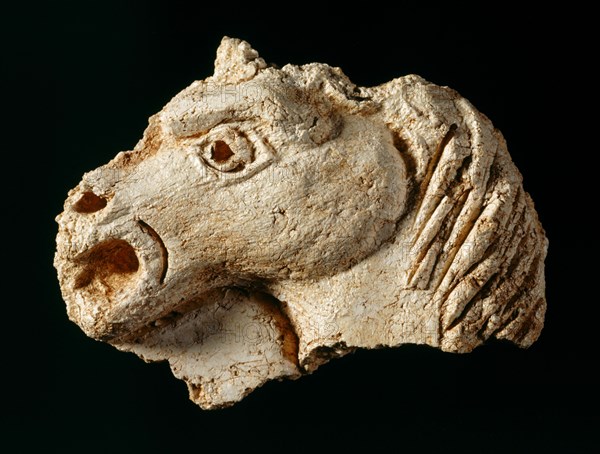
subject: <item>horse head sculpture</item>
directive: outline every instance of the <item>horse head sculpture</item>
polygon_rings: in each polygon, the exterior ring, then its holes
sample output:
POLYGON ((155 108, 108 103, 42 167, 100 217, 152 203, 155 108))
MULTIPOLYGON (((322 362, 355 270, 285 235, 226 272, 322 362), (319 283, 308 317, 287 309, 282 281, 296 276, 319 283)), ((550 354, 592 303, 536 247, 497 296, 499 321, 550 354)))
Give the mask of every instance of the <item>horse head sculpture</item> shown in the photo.
POLYGON ((543 264, 548 243, 502 137, 486 118, 455 92, 429 83, 417 76, 405 76, 375 88, 356 87, 339 69, 320 64, 277 68, 268 66, 246 42, 225 37, 217 52, 214 76, 188 86, 152 118, 142 139, 132 151, 119 153, 110 163, 84 175, 82 182, 70 192, 59 222, 55 263, 70 318, 89 335, 152 360, 169 359, 177 375, 187 380, 193 400, 208 408, 231 404, 268 379, 297 376, 355 348, 422 342, 449 351, 466 352, 490 338, 503 338, 527 347, 540 335, 545 309, 543 264), (222 338, 215 344, 215 319, 220 328, 234 319, 241 323, 262 323, 270 329, 257 334, 252 342, 222 338), (273 354, 268 364, 230 376, 223 372, 242 357, 258 360, 267 350, 273 354), (210 359, 221 353, 228 357, 221 362, 210 359), (202 372, 188 365, 203 361, 202 372))

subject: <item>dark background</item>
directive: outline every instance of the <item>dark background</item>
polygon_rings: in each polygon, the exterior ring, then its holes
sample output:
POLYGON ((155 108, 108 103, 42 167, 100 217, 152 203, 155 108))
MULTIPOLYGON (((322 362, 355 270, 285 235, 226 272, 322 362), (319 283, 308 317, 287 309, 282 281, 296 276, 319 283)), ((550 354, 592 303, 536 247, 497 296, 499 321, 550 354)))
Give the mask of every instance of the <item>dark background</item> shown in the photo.
POLYGON ((167 3, 53 3, 43 6, 27 3, 2 15, 2 73, 4 89, 4 153, 13 160, 5 164, 3 199, 7 232, 4 258, 10 271, 5 277, 4 348, 2 432, 22 445, 18 452, 33 448, 66 452, 175 452, 187 446, 195 451, 307 451, 322 445, 338 449, 422 452, 588 452, 596 445, 590 408, 596 396, 594 307, 599 298, 587 290, 593 269, 580 265, 580 258, 595 255, 594 226, 580 206, 595 209, 584 201, 595 140, 580 148, 571 141, 583 133, 563 123, 577 116, 561 102, 584 89, 587 77, 565 43, 572 16, 565 10, 526 11, 497 4, 493 9, 450 3, 440 6, 398 5, 394 8, 369 2, 361 8, 308 3, 270 8, 251 3, 217 2, 217 6, 174 1, 167 3), (167 364, 151 364, 87 338, 66 316, 52 262, 56 225, 52 219, 61 211, 67 191, 78 183, 83 173, 109 161, 120 150, 131 149, 141 136, 148 118, 191 81, 210 76, 217 46, 223 34, 248 40, 268 62, 301 64, 317 61, 340 67, 358 85, 375 85, 414 72, 433 82, 457 89, 502 130, 551 242, 546 263, 548 310, 545 328, 538 342, 526 351, 504 343, 489 344, 468 355, 455 355, 415 346, 376 351, 361 351, 323 366, 316 373, 295 382, 269 383, 229 410, 203 411, 188 400, 185 385, 172 377, 167 364))

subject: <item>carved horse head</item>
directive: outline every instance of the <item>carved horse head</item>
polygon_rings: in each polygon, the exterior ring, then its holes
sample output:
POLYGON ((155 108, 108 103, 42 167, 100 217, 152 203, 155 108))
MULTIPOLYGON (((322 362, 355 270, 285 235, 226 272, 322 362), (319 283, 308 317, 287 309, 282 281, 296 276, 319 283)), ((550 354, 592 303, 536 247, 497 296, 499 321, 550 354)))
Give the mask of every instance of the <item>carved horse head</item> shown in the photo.
MULTIPOLYGON (((217 52, 214 76, 191 84, 152 117, 142 139, 132 151, 119 153, 111 162, 87 174, 69 194, 59 224, 55 263, 70 316, 88 335, 118 344, 158 326, 173 313, 185 314, 193 301, 209 301, 220 288, 247 288, 270 293, 285 305, 286 326, 298 341, 290 368, 308 372, 327 359, 356 347, 426 343, 450 351, 469 351, 489 338, 507 339, 526 347, 536 339, 542 327, 545 308, 543 264, 548 242, 502 137, 490 121, 453 90, 428 83, 417 76, 407 76, 373 88, 355 87, 339 69, 322 64, 269 67, 246 42, 225 37, 217 52)), ((285 373, 266 373, 261 380, 296 373, 287 368, 285 373)), ((195 320, 185 319, 186 326, 194 326, 195 320)), ((233 392, 230 401, 241 397, 233 392)))
POLYGON ((268 68, 247 43, 226 39, 218 50, 214 77, 191 84, 152 118, 141 142, 130 152, 120 153, 111 163, 85 175, 81 184, 71 192, 60 220, 63 249, 58 253, 70 259, 59 271, 65 286, 76 290, 68 300, 70 312, 91 335, 105 337, 119 335, 142 326, 186 299, 217 287, 255 284, 266 281, 316 278, 348 269, 371 254, 392 237, 407 200, 407 184, 404 162, 393 143, 393 135, 383 123, 370 117, 375 106, 338 71, 325 65, 287 66, 282 69, 268 68))

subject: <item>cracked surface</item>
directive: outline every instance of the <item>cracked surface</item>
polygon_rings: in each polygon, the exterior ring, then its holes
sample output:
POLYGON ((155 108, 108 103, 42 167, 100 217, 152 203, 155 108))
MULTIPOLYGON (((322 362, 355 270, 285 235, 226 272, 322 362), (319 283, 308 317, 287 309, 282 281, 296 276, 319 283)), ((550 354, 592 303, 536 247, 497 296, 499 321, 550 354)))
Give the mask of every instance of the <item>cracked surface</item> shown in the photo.
POLYGON ((547 240, 502 136, 488 119, 454 91, 410 74, 377 87, 356 87, 339 69, 322 64, 270 68, 246 42, 224 37, 217 53, 214 76, 192 83, 151 118, 144 136, 133 150, 118 154, 111 162, 87 174, 69 194, 59 224, 55 262, 69 317, 89 335, 150 361, 168 360, 175 376, 187 382, 191 399, 206 409, 231 405, 268 380, 301 377, 328 361, 357 349, 423 343, 450 352, 468 352, 490 339, 505 339, 526 348, 541 334, 545 310, 544 269, 547 240))

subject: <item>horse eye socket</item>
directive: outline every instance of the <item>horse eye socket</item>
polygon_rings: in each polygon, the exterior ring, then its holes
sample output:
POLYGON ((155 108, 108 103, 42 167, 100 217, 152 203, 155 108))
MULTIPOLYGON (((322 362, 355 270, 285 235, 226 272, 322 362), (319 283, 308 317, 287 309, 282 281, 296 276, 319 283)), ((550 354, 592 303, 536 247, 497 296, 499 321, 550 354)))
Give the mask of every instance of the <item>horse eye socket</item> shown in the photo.
POLYGON ((245 134, 236 129, 229 127, 223 127, 210 132, 206 139, 201 143, 201 156, 206 165, 222 173, 235 173, 243 170, 255 160, 254 147, 245 134))
POLYGON ((227 143, 221 140, 216 140, 212 146, 211 151, 211 157, 215 162, 220 163, 224 163, 230 159, 235 154, 231 149, 227 143))
POLYGON ((237 181, 248 178, 265 168, 274 160, 273 150, 252 129, 242 129, 234 125, 228 124, 218 126, 204 134, 199 139, 195 138, 189 140, 190 151, 194 157, 194 165, 200 165, 203 170, 210 169, 209 175, 217 178, 221 178, 225 181, 237 181))

